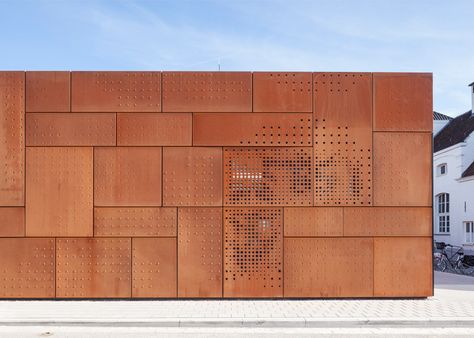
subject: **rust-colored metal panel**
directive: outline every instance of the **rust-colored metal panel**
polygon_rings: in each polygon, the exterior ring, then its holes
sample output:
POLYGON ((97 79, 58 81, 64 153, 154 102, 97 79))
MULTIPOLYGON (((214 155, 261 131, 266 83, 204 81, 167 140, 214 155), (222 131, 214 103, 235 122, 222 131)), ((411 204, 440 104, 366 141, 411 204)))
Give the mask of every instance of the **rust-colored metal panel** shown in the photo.
POLYGON ((263 146, 286 147, 294 146, 298 147, 305 146, 311 146, 312 142, 312 114, 262 113, 236 113, 232 114, 214 113, 201 113, 193 115, 193 145, 206 146, 263 146))
POLYGON ((225 205, 242 205, 261 206, 284 205, 301 205, 312 206, 312 149, 291 147, 281 148, 256 148, 242 147, 240 148, 224 148, 224 189, 225 205))
POLYGON ((370 73, 315 73, 313 77, 314 99, 314 135, 315 195, 314 204, 318 206, 342 206, 355 205, 366 206, 372 204, 372 77, 370 73))
POLYGON ((93 208, 92 204, 93 168, 93 159, 92 148, 84 147, 55 147, 51 148, 35 147, 26 149, 26 196, 26 236, 49 236, 53 237, 70 236, 93 236, 93 208))
POLYGON ((249 72, 163 72, 163 112, 252 112, 252 74, 249 72))
POLYGON ((132 238, 132 298, 168 298, 177 297, 177 249, 176 238, 132 238))
POLYGON ((95 206, 161 206, 161 163, 162 149, 159 147, 118 147, 114 148, 108 147, 98 148, 94 149, 94 202, 95 206))
POLYGON ((285 297, 368 297, 373 296, 373 238, 285 238, 284 256, 284 293, 285 297))
POLYGON ((192 114, 180 113, 119 113, 117 117, 117 141, 120 146, 126 145, 133 146, 192 146, 192 114))
POLYGON ((294 208, 284 208, 284 235, 292 237, 332 237, 343 236, 343 207, 296 207, 294 208))
POLYGON ((0 237, 21 237, 25 235, 25 209, 22 207, 0 207, 0 237))
POLYGON ((312 74, 308 72, 285 73, 283 72, 255 72, 253 75, 253 111, 258 112, 312 112, 312 74))
POLYGON ((167 237, 176 236, 177 232, 177 212, 176 208, 129 208, 108 207, 104 208, 94 208, 94 237, 167 237))
POLYGON ((0 205, 5 206, 24 206, 24 165, 25 161, 24 126, 25 76, 24 72, 16 72, 2 71, 0 75, 0 161, 1 165, 0 172, 0 205))
POLYGON ((61 298, 123 298, 131 296, 131 239, 82 238, 56 239, 56 297, 61 298))
POLYGON ((432 74, 422 73, 374 73, 374 131, 422 131, 431 132, 433 128, 432 115, 433 108, 432 87, 432 74))
POLYGON ((433 295, 432 246, 432 237, 409 237, 399 238, 394 237, 390 238, 374 238, 374 296, 379 297, 427 297, 433 295))
POLYGON ((116 145, 116 119, 115 114, 111 113, 26 113, 26 146, 33 146, 111 146, 116 145))
POLYGON ((72 72, 71 104, 73 112, 161 112, 161 72, 111 72, 107 71, 93 72, 72 72))
POLYGON ((224 213, 224 297, 237 297, 241 298, 248 297, 258 298, 263 297, 283 297, 283 243, 282 208, 225 208, 224 213))
POLYGON ((0 238, 0 265, 2 273, 0 280, 0 298, 55 298, 55 240, 44 238, 0 238))
POLYGON ((26 112, 70 112, 70 72, 64 71, 28 71, 26 74, 26 112))
POLYGON ((432 230, 432 209, 428 207, 374 207, 370 208, 362 207, 349 207, 344 209, 344 236, 431 236, 432 230))
POLYGON ((222 297, 222 208, 198 208, 178 208, 178 296, 184 298, 190 297, 209 298, 222 297))
POLYGON ((222 206, 222 148, 218 147, 169 147, 163 149, 163 206, 222 206))
POLYGON ((431 169, 432 157, 431 146, 432 138, 431 133, 418 133, 376 132, 374 135, 374 204, 377 206, 431 206, 432 202, 432 194, 431 190, 432 182, 432 174, 431 169))

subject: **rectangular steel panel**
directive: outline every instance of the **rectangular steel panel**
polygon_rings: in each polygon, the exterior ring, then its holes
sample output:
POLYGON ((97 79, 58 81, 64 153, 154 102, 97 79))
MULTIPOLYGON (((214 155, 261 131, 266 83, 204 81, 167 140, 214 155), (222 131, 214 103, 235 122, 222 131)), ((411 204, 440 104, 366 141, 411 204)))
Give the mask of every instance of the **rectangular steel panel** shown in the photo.
POLYGON ((337 206, 358 205, 365 206, 372 205, 372 78, 370 73, 315 73, 313 77, 314 99, 314 138, 315 192, 314 204, 318 206, 337 206))
POLYGON ((27 146, 97 146, 116 145, 116 119, 115 114, 111 113, 26 113, 26 142, 27 146))
POLYGON ((283 72, 255 72, 253 75, 253 111, 258 112, 312 112, 312 74, 308 72, 285 73, 283 72))
POLYGON ((43 238, 39 239, 25 238, 0 238, 0 265, 2 273, 0 280, 0 298, 55 298, 55 240, 43 238))
POLYGON ((240 148, 224 148, 224 189, 225 205, 242 205, 261 206, 284 205, 312 205, 312 149, 291 147, 281 148, 253 148, 244 147, 240 148))
POLYGON ((130 208, 109 207, 105 208, 94 208, 94 237, 161 237, 176 236, 177 232, 177 212, 176 208, 130 208))
POLYGON ((61 298, 122 298, 131 296, 131 239, 79 238, 66 238, 56 240, 56 297, 61 298))
POLYGON ((224 213, 224 297, 237 297, 241 298, 248 297, 256 298, 265 297, 283 297, 283 249, 282 208, 225 208, 224 213))
POLYGON ((132 238, 132 298, 146 298, 150 297, 157 298, 163 297, 166 298, 177 297, 177 249, 176 238, 132 238))
POLYGON ((113 72, 102 71, 98 72, 92 72, 72 72, 71 78, 72 84, 71 94, 72 112, 161 112, 161 72, 133 72, 129 71, 113 72))
POLYGON ((218 147, 171 147, 163 149, 163 206, 222 206, 222 148, 218 147))
POLYGON ((94 202, 96 206, 161 206, 161 163, 162 149, 159 147, 119 147, 115 148, 105 147, 103 148, 95 148, 94 153, 94 202))
POLYGON ((416 237, 410 238, 407 237, 403 238, 374 238, 374 296, 379 297, 427 297, 433 295, 432 266, 432 237, 416 237))
POLYGON ((180 113, 159 113, 155 114, 151 113, 119 113, 117 117, 117 139, 118 145, 145 146, 192 146, 192 114, 180 113))
POLYGON ((312 114, 262 113, 236 113, 232 114, 214 113, 202 113, 193 115, 193 145, 208 146, 253 146, 293 147, 312 146, 312 114))
POLYGON ((1 165, 0 172, 0 205, 5 206, 24 206, 24 165, 25 161, 24 126, 25 77, 24 72, 8 72, 2 71, 0 75, 0 161, 1 165))
POLYGON ((432 74, 412 73, 374 73, 374 131, 422 131, 431 132, 433 128, 432 115, 433 110, 432 85, 432 74))
POLYGON ((21 207, 0 207, 0 237, 20 237, 25 235, 25 208, 21 207))
POLYGON ((49 236, 53 237, 68 236, 93 236, 93 208, 92 204, 93 168, 93 159, 92 148, 58 147, 50 148, 36 147, 34 148, 27 148, 26 173, 27 184, 26 189, 27 200, 26 207, 26 236, 49 236))
POLYGON ((190 297, 207 298, 222 297, 222 208, 178 208, 178 296, 183 298, 190 297))
POLYGON ((359 207, 344 208, 344 236, 431 236, 432 230, 432 209, 428 207, 416 208, 418 207, 373 207, 371 208, 359 207))
POLYGON ((374 204, 377 206, 431 206, 432 202, 431 188, 432 184, 432 178, 431 167, 432 159, 431 146, 432 138, 431 133, 416 133, 376 132, 374 135, 374 204))
POLYGON ((64 71, 28 71, 26 74, 26 112, 70 112, 70 72, 64 71))
POLYGON ((305 237, 330 237, 343 236, 343 208, 339 207, 304 207, 300 208, 284 208, 284 236, 305 237))
POLYGON ((252 74, 249 72, 163 72, 163 112, 252 112, 252 74))
POLYGON ((285 297, 368 297, 373 296, 373 238, 285 238, 285 245, 284 270, 285 268, 284 291, 285 297))

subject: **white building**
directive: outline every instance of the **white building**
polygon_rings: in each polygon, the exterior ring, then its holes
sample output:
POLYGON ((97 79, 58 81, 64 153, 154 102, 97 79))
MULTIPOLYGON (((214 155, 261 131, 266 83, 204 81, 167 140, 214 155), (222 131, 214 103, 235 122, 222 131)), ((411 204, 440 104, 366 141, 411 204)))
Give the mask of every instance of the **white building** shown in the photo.
POLYGON ((434 121, 434 152, 433 171, 434 185, 433 189, 434 197, 433 203, 434 217, 434 237, 436 241, 462 246, 468 249, 474 250, 474 113, 474 82, 470 86, 473 106, 471 110, 449 121, 443 126, 438 122, 434 121))

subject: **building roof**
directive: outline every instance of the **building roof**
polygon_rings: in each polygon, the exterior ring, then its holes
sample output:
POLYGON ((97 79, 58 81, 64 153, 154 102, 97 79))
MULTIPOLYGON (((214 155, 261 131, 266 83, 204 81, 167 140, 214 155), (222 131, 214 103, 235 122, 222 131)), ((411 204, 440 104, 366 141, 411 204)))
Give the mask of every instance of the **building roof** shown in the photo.
POLYGON ((433 119, 436 120, 447 120, 449 121, 453 119, 452 117, 448 116, 438 112, 434 111, 433 112, 433 119))
POLYGON ((463 172, 461 176, 462 178, 470 176, 474 176, 474 162, 472 162, 467 169, 463 172))
POLYGON ((450 121, 434 138, 434 153, 454 145, 464 141, 474 130, 474 117, 471 110, 467 112, 458 116, 450 121))

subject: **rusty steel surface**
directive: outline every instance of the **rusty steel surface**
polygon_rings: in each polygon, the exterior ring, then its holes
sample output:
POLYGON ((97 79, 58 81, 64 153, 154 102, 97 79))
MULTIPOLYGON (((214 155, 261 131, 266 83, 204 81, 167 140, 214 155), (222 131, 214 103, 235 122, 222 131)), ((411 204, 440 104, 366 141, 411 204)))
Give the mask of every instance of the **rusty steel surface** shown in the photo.
POLYGON ((70 72, 62 71, 26 71, 26 112, 70 112, 70 72))
POLYGON ((114 113, 26 113, 26 146, 112 146, 116 145, 116 118, 114 113))
POLYGON ((222 208, 178 208, 178 297, 189 298, 193 297, 202 298, 209 298, 222 297, 222 208))
POLYGON ((248 72, 163 72, 163 112, 252 112, 252 73, 248 72))
POLYGON ((122 146, 192 146, 192 114, 180 113, 158 113, 154 114, 150 113, 119 113, 117 117, 117 145, 122 146))
POLYGON ((26 235, 38 237, 93 236, 93 209, 92 200, 93 178, 93 159, 92 148, 86 147, 35 147, 27 148, 26 163, 26 235))
POLYGON ((25 234, 25 208, 21 207, 0 207, 0 237, 23 237, 25 234))
POLYGON ((312 73, 308 72, 287 73, 279 72, 255 72, 253 75, 253 111, 258 112, 312 112, 312 73))
POLYGON ((292 208, 284 208, 284 235, 290 237, 332 237, 343 236, 344 220, 342 207, 296 207, 292 208))

